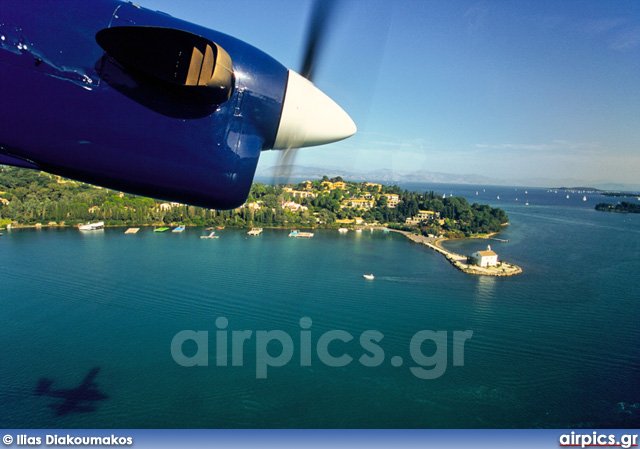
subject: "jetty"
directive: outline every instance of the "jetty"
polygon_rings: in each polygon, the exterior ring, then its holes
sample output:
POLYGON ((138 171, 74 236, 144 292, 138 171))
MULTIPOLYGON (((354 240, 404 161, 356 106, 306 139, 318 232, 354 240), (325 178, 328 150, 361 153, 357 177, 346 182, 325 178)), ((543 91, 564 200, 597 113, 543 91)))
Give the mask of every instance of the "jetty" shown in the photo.
POLYGON ((518 266, 503 262, 496 266, 492 266, 482 267, 469 263, 467 256, 457 254, 442 247, 439 243, 447 239, 440 239, 433 237, 427 237, 406 231, 397 230, 391 229, 392 232, 396 232, 404 235, 414 242, 422 244, 435 251, 441 254, 456 268, 465 273, 477 275, 494 276, 510 276, 522 273, 522 269, 518 266))
POLYGON ((169 230, 169 227, 159 227, 154 229, 154 232, 156 232, 160 233, 165 232, 169 230))
POLYGON ((125 231, 125 234, 136 234, 139 230, 141 228, 137 228, 133 227, 135 228, 130 228, 125 231))

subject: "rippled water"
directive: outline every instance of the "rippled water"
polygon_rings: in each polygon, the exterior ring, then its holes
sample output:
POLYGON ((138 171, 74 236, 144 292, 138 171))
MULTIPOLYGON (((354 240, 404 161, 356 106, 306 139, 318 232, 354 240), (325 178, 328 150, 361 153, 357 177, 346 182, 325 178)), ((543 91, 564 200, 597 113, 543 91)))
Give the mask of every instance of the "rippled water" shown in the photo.
MULTIPOLYGON (((639 321, 640 216, 596 212, 580 199, 569 204, 542 190, 528 189, 532 205, 526 206, 505 191, 480 192, 485 198, 507 210, 512 222, 500 236, 510 243, 483 240, 450 242, 446 246, 465 255, 490 244, 502 259, 521 265, 525 273, 511 278, 474 277, 455 270, 443 257, 396 234, 317 231, 313 239, 288 239, 288 231, 266 230, 260 237, 248 237, 244 231, 225 229, 217 240, 198 239, 205 231, 195 228, 181 234, 157 233, 145 228, 135 235, 123 235, 123 228, 86 233, 75 230, 13 230, 0 237, 0 426, 7 427, 516 427, 638 426, 640 413, 640 340, 639 321), (420 366, 408 348, 412 337, 421 330, 447 331, 448 363, 444 375, 432 380, 418 379, 409 368, 420 366), (328 349, 333 356, 350 355, 354 360, 345 367, 325 366, 314 352, 310 366, 300 366, 300 318, 310 317, 313 346, 327 330, 344 330, 355 337, 351 342, 333 341, 328 349), (58 414, 62 400, 35 393, 41 379, 53 380, 52 389, 75 389, 95 366, 101 368, 95 378, 97 390, 109 397, 95 402, 95 409, 58 414), (282 330, 292 337, 296 352, 284 367, 269 367, 267 379, 256 379, 256 331, 282 330), (209 331, 209 366, 182 367, 173 360, 170 349, 172 338, 182 330, 209 331), (216 366, 216 318, 226 317, 229 331, 253 330, 252 338, 245 343, 243 366, 216 366), (385 337, 377 344, 385 353, 381 366, 365 367, 358 360, 365 352, 358 339, 365 330, 377 330, 385 337), (464 366, 453 366, 453 332, 473 330, 473 337, 464 344, 464 366), (403 357, 402 366, 392 366, 393 356, 403 357), (375 281, 364 280, 364 273, 375 273, 375 281)), ((436 344, 425 342, 420 349, 426 356, 434 353, 436 344)), ((267 348, 277 356, 281 348, 276 341, 267 348)), ((460 193, 475 201, 474 188, 460 193)), ((196 347, 184 345, 185 355, 196 347)))

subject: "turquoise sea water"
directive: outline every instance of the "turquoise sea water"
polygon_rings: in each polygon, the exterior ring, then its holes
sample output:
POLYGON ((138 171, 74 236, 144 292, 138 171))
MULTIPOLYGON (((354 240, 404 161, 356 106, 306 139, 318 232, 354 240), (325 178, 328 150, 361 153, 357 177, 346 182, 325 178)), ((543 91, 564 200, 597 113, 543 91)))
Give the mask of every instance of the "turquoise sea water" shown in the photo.
MULTIPOLYGON (((153 233, 151 228, 126 236, 121 228, 92 232, 53 229, 5 231, 0 241, 0 427, 92 428, 385 427, 455 428, 460 427, 628 427, 640 424, 640 295, 640 216, 596 212, 592 206, 604 198, 549 193, 543 189, 506 188, 438 185, 435 192, 468 196, 469 201, 489 202, 508 211, 511 223, 499 237, 511 242, 466 240, 446 243, 454 251, 467 254, 490 244, 502 259, 521 265, 525 273, 511 278, 474 277, 457 271, 441 256, 396 234, 317 231, 313 239, 288 239, 288 231, 266 230, 260 237, 248 237, 245 231, 227 229, 216 232, 220 239, 202 240, 203 228, 188 228, 183 234, 153 233), (422 330, 447 331, 447 369, 437 379, 419 379, 411 369, 422 365, 410 348, 411 338, 422 330), (266 378, 256 379, 256 332, 281 330, 292 338, 295 353, 283 367, 270 367, 266 378), (209 332, 209 366, 182 367, 171 355, 171 340, 183 329, 209 332), (98 368, 94 386, 104 396, 88 410, 61 410, 62 399, 36 393, 42 379, 52 381, 50 392, 76 388, 93 368, 98 368), (348 342, 335 341, 328 347, 332 356, 349 355, 354 359, 344 367, 327 366, 314 351, 309 366, 300 366, 301 331, 309 331, 314 348, 321 335, 333 330, 345 331, 355 338, 348 342), (253 330, 244 347, 242 366, 226 366, 218 366, 216 318, 226 317, 229 343, 232 331, 253 330), (363 366, 358 358, 366 352, 358 340, 366 330, 380 331, 384 361, 378 366, 363 366), (464 343, 464 366, 454 366, 453 332, 472 330, 474 335, 464 343), (312 320, 310 329, 300 328, 303 316, 312 320), (364 280, 364 273, 375 273, 375 281, 364 280)), ((418 348, 424 356, 434 354, 438 346, 428 341, 418 348)), ((278 341, 267 346, 273 357, 282 352, 278 341)), ((183 345, 184 355, 195 354, 195 342, 183 345)))

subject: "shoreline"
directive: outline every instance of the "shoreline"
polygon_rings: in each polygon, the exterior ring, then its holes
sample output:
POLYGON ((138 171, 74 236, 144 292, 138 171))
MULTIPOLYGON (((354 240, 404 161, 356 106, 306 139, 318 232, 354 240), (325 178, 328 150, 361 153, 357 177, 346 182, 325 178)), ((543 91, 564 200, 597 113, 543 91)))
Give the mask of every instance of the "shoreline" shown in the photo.
MULTIPOLYGON (((467 257, 448 250, 441 246, 440 243, 448 239, 444 238, 440 239, 425 237, 420 235, 416 235, 407 231, 388 229, 392 232, 396 232, 404 235, 412 241, 423 245, 441 254, 455 267, 459 270, 467 274, 502 277, 517 275, 523 272, 522 268, 516 265, 503 262, 501 266, 497 267, 489 267, 485 268, 473 265, 467 264, 467 257)), ((498 233, 494 233, 483 236, 473 237, 469 237, 469 239, 477 238, 484 239, 490 239, 498 233)))
MULTIPOLYGON (((466 256, 458 254, 444 248, 441 243, 450 239, 444 238, 432 238, 414 234, 415 233, 390 228, 386 228, 391 232, 395 232, 403 235, 412 241, 423 245, 443 255, 454 267, 463 272, 469 274, 500 277, 511 276, 522 273, 522 268, 516 265, 504 262, 498 267, 489 267, 485 268, 468 264, 466 256)), ((5 230, 52 228, 77 228, 77 225, 47 225, 38 226, 34 225, 20 225, 16 227, 13 226, 5 230)), ((487 234, 464 238, 467 239, 490 239, 505 242, 509 241, 493 237, 499 233, 498 232, 487 234)), ((104 227, 115 228, 146 227, 156 227, 160 225, 112 225, 104 227)), ((367 229, 382 230, 385 226, 363 226, 362 229, 367 229)), ((286 227, 270 227, 267 229, 277 229, 288 230, 294 228, 286 227)), ((312 227, 311 229, 315 229, 336 230, 333 228, 320 228, 312 227)), ((176 224, 164 225, 165 227, 178 226, 176 224)), ((248 228, 231 228, 234 229, 250 229, 248 228)), ((202 227, 193 225, 187 227, 202 227)))
MULTIPOLYGON (((207 228, 208 226, 189 224, 171 223, 167 224, 128 224, 106 225, 103 228, 125 228, 136 227, 140 228, 157 227, 170 227, 183 226, 186 228, 207 228)), ((58 228, 62 229, 69 228, 78 228, 79 224, 69 225, 66 224, 62 225, 51 225, 47 224, 37 225, 12 225, 8 228, 0 228, 3 230, 33 229, 46 228, 54 229, 58 228)), ((338 228, 332 227, 328 228, 316 226, 305 227, 299 226, 283 226, 277 227, 273 226, 257 225, 259 226, 246 227, 230 227, 228 229, 249 230, 253 227, 261 227, 264 229, 280 229, 284 230, 303 229, 314 229, 337 230, 338 228)), ((379 229, 384 228, 381 225, 379 229)), ((212 227, 216 227, 214 224, 212 227)))

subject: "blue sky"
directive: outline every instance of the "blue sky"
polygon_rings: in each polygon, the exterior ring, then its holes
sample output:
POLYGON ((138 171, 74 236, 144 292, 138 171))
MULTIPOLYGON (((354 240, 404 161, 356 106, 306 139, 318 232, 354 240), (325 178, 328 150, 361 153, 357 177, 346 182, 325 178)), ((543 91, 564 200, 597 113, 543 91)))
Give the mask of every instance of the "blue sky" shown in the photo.
MULTIPOLYGON (((398 171, 419 170, 478 175, 527 183, 592 183, 613 182, 640 185, 640 1, 513 1, 342 0, 315 77, 315 84, 340 104, 352 116, 359 129, 355 136, 341 143, 299 150, 297 164, 344 168, 347 172, 388 168, 398 171)), ((137 3, 230 34, 256 46, 294 70, 299 67, 305 30, 312 1, 194 0, 141 0, 137 3)), ((260 167, 274 165, 278 155, 268 151, 261 159, 260 167)))

